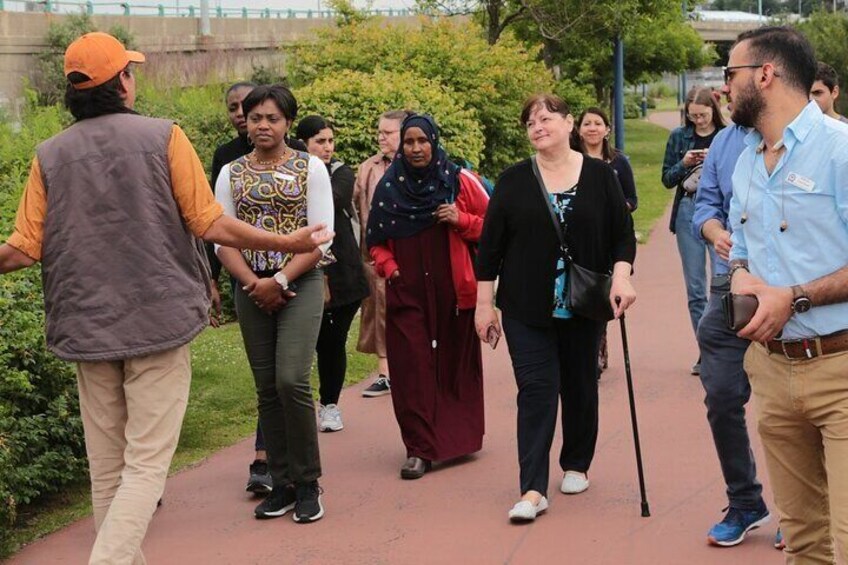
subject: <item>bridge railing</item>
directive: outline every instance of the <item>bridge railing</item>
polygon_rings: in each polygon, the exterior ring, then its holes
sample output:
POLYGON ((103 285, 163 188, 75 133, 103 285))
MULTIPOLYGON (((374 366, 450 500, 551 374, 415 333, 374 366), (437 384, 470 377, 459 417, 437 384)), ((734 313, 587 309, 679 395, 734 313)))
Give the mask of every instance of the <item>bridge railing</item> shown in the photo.
MULTIPOLYGON (((43 0, 0 0, 0 11, 15 11, 61 13, 109 14, 138 15, 169 17, 200 17, 200 3, 181 6, 175 6, 149 2, 118 2, 43 0)), ((262 18, 266 19, 323 18, 334 18, 337 14, 333 10, 250 8, 224 8, 220 7, 210 8, 210 17, 221 18, 262 18)), ((363 10, 366 14, 381 16, 411 16, 415 12, 405 9, 389 9, 369 9, 363 10)))

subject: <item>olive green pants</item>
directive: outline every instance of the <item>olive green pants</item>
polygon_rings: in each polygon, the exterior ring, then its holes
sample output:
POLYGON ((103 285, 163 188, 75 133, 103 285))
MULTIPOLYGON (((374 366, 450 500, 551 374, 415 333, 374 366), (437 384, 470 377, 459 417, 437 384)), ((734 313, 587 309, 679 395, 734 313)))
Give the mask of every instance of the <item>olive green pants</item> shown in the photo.
POLYGON ((265 313, 238 287, 235 292, 237 312, 247 355, 254 377, 258 400, 259 419, 265 440, 270 472, 275 486, 314 481, 321 473, 315 409, 310 382, 310 372, 323 312, 323 277, 320 270, 314 269, 297 278, 292 289, 298 294, 280 310, 270 315, 265 313))

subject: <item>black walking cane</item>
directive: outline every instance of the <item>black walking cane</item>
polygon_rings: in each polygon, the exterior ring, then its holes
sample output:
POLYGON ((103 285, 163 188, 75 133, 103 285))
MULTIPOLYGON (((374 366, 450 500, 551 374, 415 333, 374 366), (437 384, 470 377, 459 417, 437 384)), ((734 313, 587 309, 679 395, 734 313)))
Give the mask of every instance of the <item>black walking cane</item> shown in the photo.
MULTIPOLYGON (((650 517, 650 512, 646 494, 643 468, 635 404, 634 390, 633 386, 629 352, 624 313, 622 313, 619 319, 623 347, 623 351, 628 392, 629 400, 631 421, 634 439, 638 475, 641 499, 641 517, 650 517)), ((616 303, 619 304, 621 300, 620 297, 616 297, 616 303)))

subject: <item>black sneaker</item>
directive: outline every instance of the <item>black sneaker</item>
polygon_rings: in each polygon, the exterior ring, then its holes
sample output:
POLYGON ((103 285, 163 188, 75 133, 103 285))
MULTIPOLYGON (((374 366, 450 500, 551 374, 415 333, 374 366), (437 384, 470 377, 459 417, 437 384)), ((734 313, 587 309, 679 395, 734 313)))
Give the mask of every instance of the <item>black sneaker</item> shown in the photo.
POLYGON ((308 483, 303 483, 297 484, 295 488, 296 494, 296 501, 293 521, 300 523, 307 523, 316 521, 322 518, 324 514, 324 510, 321 501, 321 495, 322 491, 319 486, 317 481, 313 481, 308 483))
POLYGON ((387 376, 380 374, 374 382, 362 392, 362 396, 367 397, 377 397, 389 394, 391 393, 390 385, 390 381, 387 376))
POLYGON ((249 467, 249 478, 245 491, 257 494, 266 494, 272 492, 273 488, 273 482, 268 469, 267 461, 261 460, 255 460, 249 467))
POLYGON ((255 508, 254 514, 257 519, 265 519, 274 518, 282 516, 295 507, 296 498, 295 493, 295 488, 291 485, 287 485, 281 488, 274 488, 266 499, 255 508))

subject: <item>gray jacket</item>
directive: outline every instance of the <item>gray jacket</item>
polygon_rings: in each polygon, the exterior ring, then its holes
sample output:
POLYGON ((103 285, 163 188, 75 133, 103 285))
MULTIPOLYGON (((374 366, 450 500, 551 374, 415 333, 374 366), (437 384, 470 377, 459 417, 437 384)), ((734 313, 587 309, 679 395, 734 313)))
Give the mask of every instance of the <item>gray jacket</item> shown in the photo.
POLYGON ((62 359, 73 361, 111 361, 146 355, 185 345, 206 326, 208 319, 208 281, 202 256, 182 217, 172 191, 168 151, 173 122, 130 114, 113 114, 81 121, 37 147, 37 154, 47 197, 42 256, 42 266, 48 348, 62 359))

